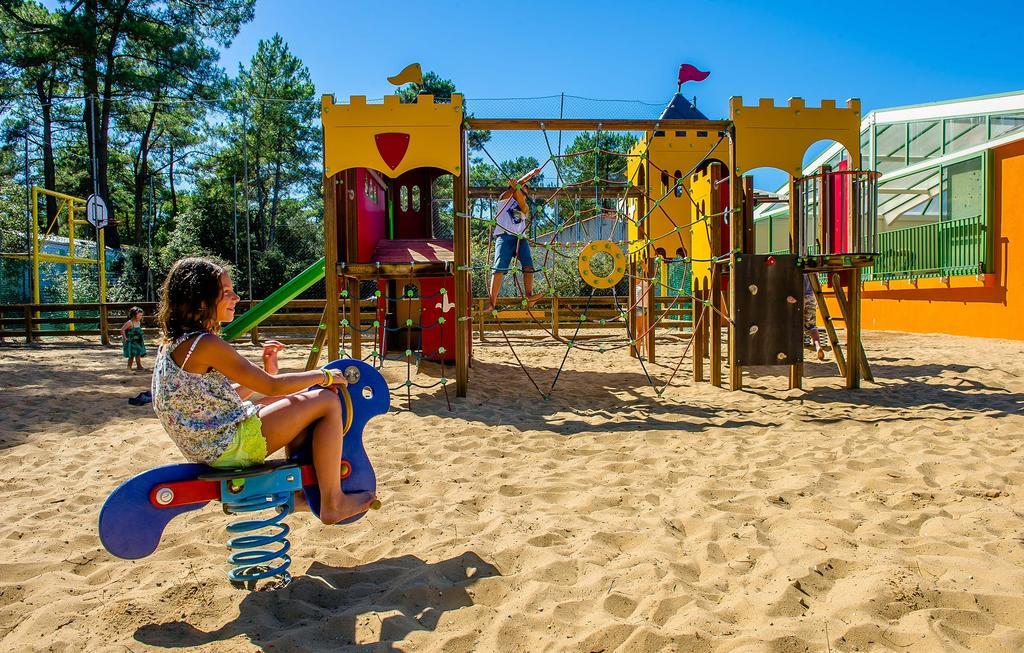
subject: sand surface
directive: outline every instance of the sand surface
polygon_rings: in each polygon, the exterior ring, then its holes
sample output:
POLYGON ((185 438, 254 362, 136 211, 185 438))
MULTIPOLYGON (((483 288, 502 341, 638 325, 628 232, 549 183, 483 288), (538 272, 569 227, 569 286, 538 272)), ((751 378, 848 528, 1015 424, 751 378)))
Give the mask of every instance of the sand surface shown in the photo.
MULTIPOLYGON (((469 398, 448 401, 440 387, 394 398, 392 412, 370 423, 365 440, 377 470, 384 507, 351 526, 324 528, 307 515, 291 516, 295 582, 281 591, 248 593, 225 580, 225 517, 215 505, 172 521, 156 554, 135 562, 116 559, 100 547, 95 522, 104 497, 125 478, 154 466, 182 460, 149 408, 131 407, 125 400, 148 385, 148 375, 125 374, 118 350, 84 342, 0 348, 0 651, 272 650, 463 651, 985 651, 1014 653, 1024 650, 1024 342, 870 333, 865 338, 878 383, 845 392, 832 364, 809 364, 805 391, 787 391, 784 376, 747 375, 748 392, 732 393, 689 382, 689 365, 681 367, 671 388, 658 396, 639 365, 620 351, 571 351, 550 400, 544 401, 499 338, 477 345, 469 398)), ((540 387, 549 388, 565 348, 519 341, 516 350, 540 387)), ((661 384, 672 374, 680 348, 662 346, 662 363, 649 369, 661 384)), ((428 384, 442 375, 437 366, 425 366, 415 380, 428 384)), ((394 384, 405 379, 404 366, 394 363, 386 373, 394 384)), ((297 369, 306 352, 293 347, 285 365, 297 369)))

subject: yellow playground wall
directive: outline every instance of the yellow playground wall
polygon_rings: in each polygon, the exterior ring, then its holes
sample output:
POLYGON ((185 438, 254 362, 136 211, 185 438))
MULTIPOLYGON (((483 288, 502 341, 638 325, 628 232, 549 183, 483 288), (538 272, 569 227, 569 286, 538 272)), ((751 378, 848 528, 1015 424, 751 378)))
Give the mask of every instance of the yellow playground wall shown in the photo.
POLYGON ((1024 273, 1013 266, 1024 265, 1024 254, 1021 250, 1024 245, 1024 142, 1019 141, 995 149, 993 153, 993 170, 992 227, 994 235, 991 273, 980 280, 975 277, 954 277, 945 282, 937 278, 919 280, 916 287, 907 281, 890 282, 888 290, 879 282, 869 282, 864 286, 862 312, 863 328, 1013 339, 1024 340, 1024 273))

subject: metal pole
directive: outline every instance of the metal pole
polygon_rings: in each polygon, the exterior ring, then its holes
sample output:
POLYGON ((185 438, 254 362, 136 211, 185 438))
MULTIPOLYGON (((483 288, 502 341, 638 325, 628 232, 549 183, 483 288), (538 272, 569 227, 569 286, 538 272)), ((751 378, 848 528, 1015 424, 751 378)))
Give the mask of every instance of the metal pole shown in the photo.
POLYGON ((237 206, 237 198, 236 177, 233 173, 232 184, 233 208, 233 223, 234 245, 234 254, 233 263, 237 266, 238 258, 238 244, 237 240, 238 236, 238 228, 237 221, 238 217, 237 206))
POLYGON ((90 111, 92 118, 90 122, 90 138, 92 145, 91 151, 92 175, 93 195, 98 194, 98 168, 96 150, 97 150, 96 135, 96 100, 96 96, 88 96, 91 101, 91 109, 90 111))
MULTIPOLYGON (((91 118, 90 122, 91 158, 93 195, 98 195, 98 168, 96 152, 97 151, 96 136, 96 96, 88 96, 91 118)), ((104 265, 104 256, 105 252, 100 252, 101 244, 100 229, 97 224, 95 227, 95 240, 97 248, 97 268, 100 302, 102 303, 105 298, 105 289, 101 287, 105 282, 105 275, 98 269, 104 265)))
MULTIPOLYGON (((563 182, 560 174, 562 147, 562 130, 558 131, 558 140, 557 149, 559 158, 555 167, 558 186, 562 186, 563 182)), ((560 198, 556 194, 555 205, 555 226, 556 234, 561 232, 560 198)), ((560 99, 560 108, 559 119, 564 118, 564 92, 562 92, 560 99)), ((557 240, 557 236, 554 240, 557 240)))
MULTIPOLYGON (((25 145, 24 152, 26 203, 26 234, 25 236, 26 254, 34 251, 31 241, 32 235, 31 180, 30 175, 29 152, 29 140, 27 128, 25 134, 25 145)), ((31 291, 34 295, 34 288, 27 289, 25 282, 26 275, 22 275, 22 296, 26 298, 31 291)), ((35 259, 33 258, 31 264, 35 266, 35 259)), ((34 285, 30 279, 29 285, 34 285)), ((34 275, 29 278, 34 280, 34 275)))
POLYGON ((148 210, 147 249, 147 301, 153 301, 153 297, 154 293, 153 288, 152 259, 152 234, 154 214, 154 182, 153 175, 150 175, 150 193, 148 210))
POLYGON ((247 108, 243 115, 243 164, 244 168, 243 175, 243 196, 245 204, 244 208, 247 242, 246 241, 248 277, 248 298, 251 304, 254 298, 252 288, 252 268, 251 245, 251 229, 249 201, 249 194, 247 142, 247 108))

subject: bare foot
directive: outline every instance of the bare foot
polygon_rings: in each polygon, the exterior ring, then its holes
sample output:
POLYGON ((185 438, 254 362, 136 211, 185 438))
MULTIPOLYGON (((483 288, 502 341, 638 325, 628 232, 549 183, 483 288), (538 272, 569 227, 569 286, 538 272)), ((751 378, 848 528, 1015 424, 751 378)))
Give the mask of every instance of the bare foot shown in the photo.
POLYGON ((820 362, 821 361, 825 360, 825 351, 822 349, 818 349, 816 353, 817 358, 820 362))
POLYGON ((485 313, 490 313, 494 311, 495 310, 493 305, 491 304, 487 304, 483 309, 484 314, 485 313))
POLYGON ((527 305, 531 307, 536 304, 539 300, 543 298, 543 294, 537 293, 527 298, 527 305))
POLYGON ((338 502, 333 506, 328 507, 325 503, 321 503, 320 520, 327 526, 367 511, 375 500, 375 495, 369 492, 351 493, 352 494, 341 493, 338 498, 338 502))

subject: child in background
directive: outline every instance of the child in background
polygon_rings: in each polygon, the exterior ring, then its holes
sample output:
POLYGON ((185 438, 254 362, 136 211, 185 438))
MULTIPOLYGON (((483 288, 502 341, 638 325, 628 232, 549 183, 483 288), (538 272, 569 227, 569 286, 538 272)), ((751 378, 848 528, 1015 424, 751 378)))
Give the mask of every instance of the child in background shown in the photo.
POLYGON ((804 275, 804 329, 816 354, 816 358, 820 361, 825 360, 825 352, 821 342, 820 335, 817 326, 817 301, 808 277, 804 275))
POLYGON ((136 306, 129 309, 128 319, 121 328, 123 356, 127 359, 127 369, 131 370, 134 361, 138 370, 143 370, 141 358, 146 356, 146 349, 141 321, 144 314, 141 308, 136 306))
POLYGON ((265 370, 248 361, 218 335, 221 323, 232 321, 238 299, 227 270, 207 258, 188 258, 177 261, 168 273, 161 295, 158 318, 163 340, 156 357, 151 387, 155 410, 168 434, 189 461, 231 470, 263 464, 267 455, 279 450, 299 446, 312 425, 313 461, 321 492, 320 520, 327 525, 366 511, 375 497, 369 492, 346 494, 341 491, 342 413, 336 387, 347 384, 344 377, 327 368, 305 372, 277 373, 277 352, 282 346, 272 342, 264 351, 265 370), (258 404, 246 400, 255 393, 266 395, 258 404))

